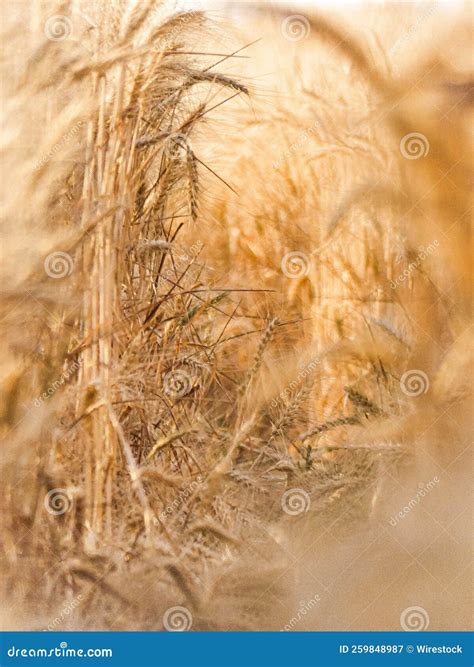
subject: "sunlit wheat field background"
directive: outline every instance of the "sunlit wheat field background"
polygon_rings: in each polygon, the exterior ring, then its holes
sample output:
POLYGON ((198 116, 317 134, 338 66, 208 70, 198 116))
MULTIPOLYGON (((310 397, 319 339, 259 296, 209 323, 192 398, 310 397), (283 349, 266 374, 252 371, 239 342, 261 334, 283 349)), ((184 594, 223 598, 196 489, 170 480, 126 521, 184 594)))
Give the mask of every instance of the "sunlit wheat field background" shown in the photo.
POLYGON ((347 3, 104 1, 50 3, 27 0, 2 4, 2 159, 1 368, 2 628, 38 630, 468 630, 471 620, 471 507, 472 357, 471 334, 472 5, 467 3, 347 3))

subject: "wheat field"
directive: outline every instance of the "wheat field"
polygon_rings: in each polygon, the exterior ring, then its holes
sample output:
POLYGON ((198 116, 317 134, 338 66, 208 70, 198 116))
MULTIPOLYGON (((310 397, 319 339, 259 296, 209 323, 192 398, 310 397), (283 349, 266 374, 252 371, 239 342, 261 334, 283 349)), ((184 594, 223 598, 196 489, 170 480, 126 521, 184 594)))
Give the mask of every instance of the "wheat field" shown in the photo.
POLYGON ((472 5, 460 3, 355 3, 349 12, 339 5, 275 2, 170 3, 160 0, 54 3, 25 0, 2 4, 3 56, 1 370, 2 628, 40 630, 328 630, 469 629, 471 614, 471 489, 472 365, 471 328, 472 5))

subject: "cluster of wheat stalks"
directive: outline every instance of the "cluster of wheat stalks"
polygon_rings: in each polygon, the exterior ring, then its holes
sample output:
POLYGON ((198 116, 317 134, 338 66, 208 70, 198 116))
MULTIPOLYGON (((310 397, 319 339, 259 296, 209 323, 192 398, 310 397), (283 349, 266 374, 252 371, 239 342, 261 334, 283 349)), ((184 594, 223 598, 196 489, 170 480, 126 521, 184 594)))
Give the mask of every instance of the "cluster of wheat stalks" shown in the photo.
MULTIPOLYGON (((6 12, 6 32, 2 215, 5 238, 2 268, 2 470, 4 595, 10 607, 5 626, 63 628, 162 629, 165 610, 184 605, 196 629, 275 628, 284 622, 266 593, 280 583, 284 492, 297 488, 311 498, 310 531, 321 530, 335 516, 346 514, 348 524, 369 522, 391 475, 419 448, 444 465, 463 449, 468 418, 466 370, 470 291, 469 270, 468 123, 471 99, 466 91, 466 72, 431 52, 395 78, 380 44, 372 49, 336 22, 308 15, 309 37, 287 61, 278 92, 255 74, 279 43, 252 46, 247 26, 235 43, 199 11, 170 14, 162 2, 113 3, 102 6, 29 4, 6 12), (399 148, 402 138, 415 131, 429 140, 429 152, 418 160, 405 159, 399 148), (430 390, 414 398, 400 380, 413 368, 427 375, 430 390), (436 252, 418 267, 415 256, 437 239, 436 252), (284 256, 296 250, 298 263, 284 267, 284 256), (390 285, 408 267, 406 277, 393 289, 390 285), (448 428, 450 443, 439 441, 448 428), (306 74, 321 62, 313 79, 306 74)), ((264 17, 279 39, 283 14, 264 17)))

